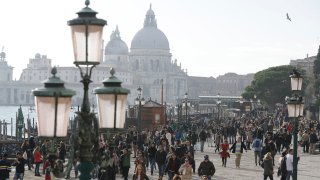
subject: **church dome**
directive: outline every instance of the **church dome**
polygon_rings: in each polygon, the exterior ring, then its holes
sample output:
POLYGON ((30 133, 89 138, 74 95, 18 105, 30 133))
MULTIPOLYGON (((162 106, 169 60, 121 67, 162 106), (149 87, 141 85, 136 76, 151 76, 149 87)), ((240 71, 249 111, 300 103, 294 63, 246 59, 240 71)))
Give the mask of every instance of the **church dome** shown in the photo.
POLYGON ((110 37, 110 41, 107 44, 105 48, 105 55, 115 55, 113 54, 120 55, 127 55, 128 53, 128 47, 124 41, 122 39, 121 41, 120 33, 117 26, 115 31, 113 31, 110 37))
POLYGON ((131 49, 158 49, 169 50, 169 42, 166 36, 162 31, 157 28, 157 24, 153 10, 152 11, 151 6, 150 4, 150 9, 147 11, 146 16, 144 22, 144 27, 136 33, 131 43, 131 49))

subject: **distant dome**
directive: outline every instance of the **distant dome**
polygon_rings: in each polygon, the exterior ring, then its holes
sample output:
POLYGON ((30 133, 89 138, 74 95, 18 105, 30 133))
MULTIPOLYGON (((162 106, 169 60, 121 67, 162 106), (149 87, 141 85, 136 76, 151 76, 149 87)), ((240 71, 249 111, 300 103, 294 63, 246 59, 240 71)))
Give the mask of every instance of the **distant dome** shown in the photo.
POLYGON ((115 55, 113 54, 127 55, 128 53, 128 47, 124 41, 122 39, 121 41, 120 33, 117 26, 115 31, 113 31, 110 37, 110 41, 107 44, 105 48, 105 55, 115 55))
POLYGON ((151 4, 149 9, 150 10, 148 10, 146 15, 153 16, 155 16, 155 14, 153 10, 151 8, 151 4))
POLYGON ((147 11, 146 16, 144 22, 144 27, 136 33, 131 43, 131 49, 160 49, 169 50, 169 43, 167 38, 163 32, 157 28, 157 24, 153 10, 152 11, 151 6, 150 4, 150 9, 147 11))

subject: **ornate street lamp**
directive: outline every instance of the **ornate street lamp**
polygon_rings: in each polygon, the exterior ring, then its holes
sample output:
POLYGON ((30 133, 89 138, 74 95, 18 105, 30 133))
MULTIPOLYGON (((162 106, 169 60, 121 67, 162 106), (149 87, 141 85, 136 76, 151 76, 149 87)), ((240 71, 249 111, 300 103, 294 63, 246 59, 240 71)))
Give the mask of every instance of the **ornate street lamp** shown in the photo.
POLYGON ((218 121, 220 121, 220 107, 221 103, 220 94, 219 92, 217 95, 217 99, 218 113, 218 121))
POLYGON ((92 140, 94 132, 93 125, 97 120, 94 113, 90 113, 90 105, 88 95, 89 84, 92 82, 91 79, 92 69, 100 63, 102 55, 101 49, 102 49, 103 42, 102 40, 103 28, 107 23, 105 20, 96 18, 97 12, 88 7, 90 3, 89 0, 85 0, 85 5, 87 6, 77 13, 78 17, 74 19, 68 21, 68 24, 71 28, 71 32, 73 44, 74 54, 74 64, 79 68, 84 88, 84 95, 82 104, 81 108, 81 112, 78 113, 77 120, 79 123, 80 152, 79 157, 80 158, 79 171, 81 172, 80 179, 91 179, 90 173, 94 167, 92 162, 93 154, 91 153, 92 145, 93 145, 92 140))
POLYGON ((298 147, 297 143, 298 143, 297 139, 298 129, 298 117, 303 116, 303 112, 304 106, 303 99, 300 95, 299 97, 299 92, 301 91, 303 78, 300 73, 296 70, 293 70, 293 72, 290 76, 291 80, 291 88, 293 92, 293 96, 291 97, 286 97, 287 106, 288 110, 288 116, 294 118, 294 124, 293 137, 294 141, 293 154, 293 180, 297 180, 297 170, 298 170, 297 166, 298 162, 297 151, 298 147))
POLYGON ((94 92, 96 94, 98 107, 99 121, 100 128, 124 128, 125 118, 125 113, 126 109, 127 101, 127 96, 130 91, 127 89, 121 87, 121 83, 122 83, 118 78, 114 76, 115 72, 116 71, 112 68, 110 72, 111 76, 103 81, 104 87, 100 87, 95 89, 94 92))
POLYGON ((187 126, 188 124, 188 93, 186 92, 184 96, 185 104, 185 114, 186 116, 185 117, 187 126))
POLYGON ((141 120, 142 116, 141 118, 142 110, 142 105, 144 105, 145 101, 145 100, 142 96, 142 88, 139 86, 137 90, 138 92, 138 96, 135 100, 135 104, 138 105, 138 123, 137 121, 138 125, 138 131, 141 132, 141 122, 142 124, 141 120))
POLYGON ((53 76, 44 81, 44 88, 36 88, 33 92, 35 97, 35 101, 38 118, 37 129, 38 127, 38 136, 43 137, 65 137, 67 134, 67 129, 69 121, 69 115, 71 107, 71 97, 76 93, 72 90, 64 88, 64 81, 60 80, 60 78, 56 76, 57 70, 55 66, 51 72, 53 76))
MULTIPOLYGON (((75 141, 79 142, 79 155, 80 163, 78 168, 81 173, 79 177, 80 180, 86 180, 91 179, 91 172, 94 167, 92 160, 95 153, 91 148, 98 148, 98 121, 94 113, 90 112, 90 105, 88 95, 89 85, 91 82, 91 76, 93 68, 100 63, 102 55, 101 49, 103 44, 102 39, 103 28, 106 24, 105 20, 96 18, 96 12, 89 8, 89 0, 85 0, 85 6, 78 14, 78 17, 67 22, 71 29, 74 52, 74 64, 79 68, 83 86, 84 92, 83 100, 80 113, 79 111, 74 121, 78 122, 78 139, 75 141)), ((39 136, 46 137, 59 137, 66 136, 66 131, 68 124, 69 111, 71 106, 71 97, 75 92, 65 89, 62 82, 55 77, 56 70, 53 70, 53 77, 44 83, 46 88, 34 90, 36 102, 38 118, 38 124, 39 136)), ((97 97, 98 104, 99 122, 101 128, 122 128, 124 123, 126 102, 126 98, 129 90, 121 88, 121 81, 114 76, 115 71, 111 69, 111 77, 103 82, 105 87, 97 88, 94 91, 97 97)), ((66 172, 58 172, 53 174, 58 177, 66 176, 66 172)), ((70 151, 71 156, 69 162, 73 162, 74 151, 70 151)), ((72 144, 70 148, 74 148, 72 144)), ((66 168, 70 170, 69 166, 66 168)), ((55 170, 57 168, 51 167, 55 170)))

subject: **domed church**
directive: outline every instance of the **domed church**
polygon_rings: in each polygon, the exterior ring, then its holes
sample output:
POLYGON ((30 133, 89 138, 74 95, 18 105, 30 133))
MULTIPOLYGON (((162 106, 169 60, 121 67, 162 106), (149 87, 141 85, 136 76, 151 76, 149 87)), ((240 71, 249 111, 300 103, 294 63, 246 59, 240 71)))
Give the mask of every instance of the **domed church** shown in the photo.
MULTIPOLYGON (((177 60, 172 60, 172 56, 170 52, 170 45, 168 39, 164 33, 158 28, 155 14, 150 5, 145 17, 142 28, 135 35, 132 40, 130 50, 125 42, 121 39, 120 32, 118 27, 111 33, 109 42, 105 45, 103 62, 94 69, 91 79, 93 81, 90 88, 100 87, 102 80, 109 76, 109 68, 112 67, 116 68, 116 76, 123 81, 123 87, 130 89, 131 93, 127 96, 129 105, 133 104, 136 97, 138 97, 138 87, 142 87, 142 97, 145 99, 151 99, 160 104, 174 105, 181 102, 186 92, 188 93, 188 99, 199 100, 199 96, 211 96, 223 92, 223 95, 240 95, 248 84, 249 85, 253 79, 253 74, 243 75, 238 75, 234 73, 229 73, 216 78, 210 77, 187 76, 187 71, 181 68, 181 63, 177 66, 177 60)), ((52 60, 45 55, 38 53, 32 58, 30 58, 26 68, 22 70, 19 80, 12 80, 13 68, 6 62, 6 54, 3 48, 0 57, 0 105, 34 105, 33 96, 31 92, 35 88, 43 86, 42 82, 51 76, 52 60)), ((73 99, 72 105, 78 106, 82 103, 83 93, 83 89, 82 84, 78 82, 81 78, 77 68, 73 66, 57 66, 59 78, 65 81, 67 87, 75 90, 77 95, 73 99)), ((93 94, 89 93, 89 97, 94 105, 93 94)))
POLYGON ((136 89, 140 86, 143 90, 142 92, 145 99, 150 97, 159 102, 175 103, 177 98, 182 98, 185 92, 187 92, 187 73, 181 69, 181 65, 177 65, 177 60, 172 61, 171 56, 169 42, 166 36, 157 26, 157 21, 155 17, 155 14, 150 4, 150 7, 146 14, 142 29, 137 32, 133 38, 131 44, 130 52, 128 51, 128 47, 122 39, 121 41, 120 32, 117 25, 116 29, 111 34, 110 39, 105 48, 105 53, 104 64, 108 66, 118 68, 121 72, 126 71, 131 73, 133 77, 133 85, 130 90, 132 94, 138 93, 136 89))

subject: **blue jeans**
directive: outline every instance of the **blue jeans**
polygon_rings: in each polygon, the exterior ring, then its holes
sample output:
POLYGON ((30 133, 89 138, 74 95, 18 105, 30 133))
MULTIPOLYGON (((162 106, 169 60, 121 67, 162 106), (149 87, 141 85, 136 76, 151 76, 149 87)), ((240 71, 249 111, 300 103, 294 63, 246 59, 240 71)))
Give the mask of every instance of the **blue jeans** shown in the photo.
POLYGON ((290 180, 290 175, 292 178, 293 171, 287 171, 287 173, 286 180, 290 180))
POLYGON ((39 172, 40 164, 41 163, 35 163, 35 175, 40 175, 40 170, 39 172))
POLYGON ((175 172, 168 171, 168 180, 172 180, 175 174, 173 173, 175 172))
POLYGON ((156 168, 155 159, 154 157, 149 157, 149 161, 151 170, 151 173, 153 173, 153 170, 156 168))
POLYGON ((165 164, 158 164, 159 174, 160 177, 163 177, 165 168, 165 164))
POLYGON ((23 180, 24 174, 25 173, 18 173, 16 172, 14 176, 13 180, 17 180, 20 179, 18 180, 23 180))

